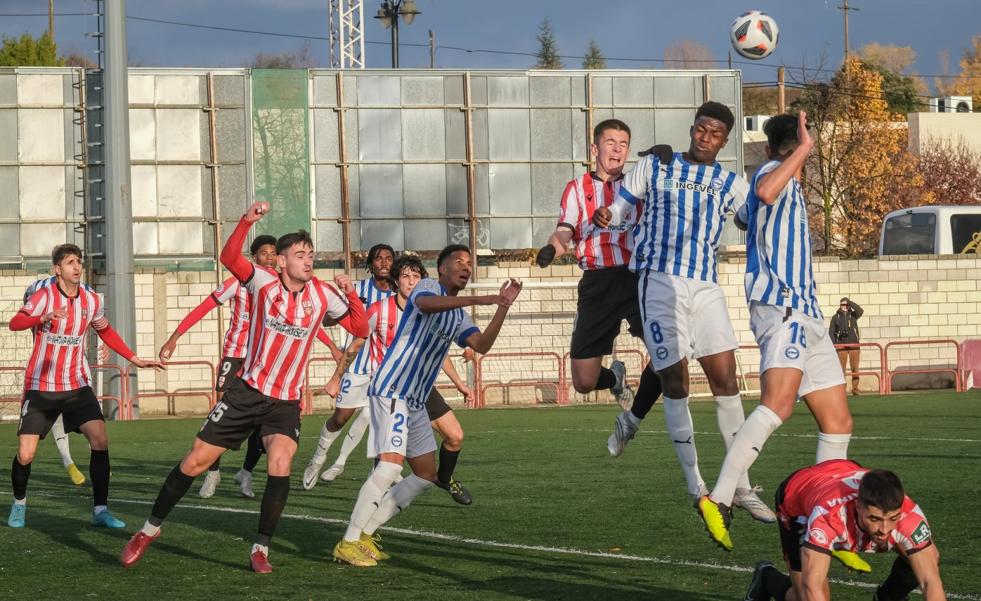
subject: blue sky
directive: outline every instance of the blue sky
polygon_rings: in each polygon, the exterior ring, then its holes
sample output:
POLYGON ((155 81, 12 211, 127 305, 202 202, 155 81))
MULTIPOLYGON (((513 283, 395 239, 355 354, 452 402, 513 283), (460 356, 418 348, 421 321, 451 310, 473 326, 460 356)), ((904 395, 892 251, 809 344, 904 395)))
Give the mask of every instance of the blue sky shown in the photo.
MULTIPOLYGON (((744 72, 744 81, 773 81, 776 65, 836 67, 841 62, 843 43, 841 0, 755 0, 745 3, 728 0, 608 0, 602 2, 575 0, 416 0, 421 13, 411 25, 400 28, 402 67, 428 67, 428 49, 405 44, 427 44, 427 31, 433 29, 438 45, 501 51, 535 52, 537 27, 545 16, 552 22, 561 54, 582 55, 592 36, 607 56, 650 60, 608 62, 614 68, 652 68, 671 44, 687 37, 708 46, 723 67, 729 50, 728 27, 734 17, 747 9, 761 9, 776 18, 781 31, 781 44, 773 56, 757 64, 737 64, 744 72)), ((972 36, 981 32, 977 0, 850 0, 860 11, 851 13, 850 36, 853 49, 870 42, 911 46, 918 54, 914 69, 923 75, 941 74, 940 51, 949 50, 952 72, 972 36)), ((299 39, 197 29, 128 20, 130 59, 148 66, 241 66, 257 53, 294 52, 305 42, 299 39)), ((327 0, 128 0, 127 15, 219 26, 313 36, 327 36, 327 0)), ((438 68, 525 68, 534 63, 534 57, 440 49, 437 54, 438 68)), ((63 16, 56 19, 56 38, 62 51, 91 52, 95 43, 83 34, 94 29, 94 18, 63 16)), ((368 67, 389 67, 389 32, 371 17, 381 0, 365 0, 367 41, 368 67)), ((28 31, 38 34, 46 27, 47 17, 0 17, 0 34, 11 36, 28 31)), ((0 0, 0 15, 47 12, 45 0, 0 0)), ((55 0, 57 13, 91 12, 96 4, 91 0, 55 0)), ((324 65, 327 61, 326 41, 310 40, 312 53, 324 65)), ((579 67, 579 59, 565 59, 566 67, 579 67)))

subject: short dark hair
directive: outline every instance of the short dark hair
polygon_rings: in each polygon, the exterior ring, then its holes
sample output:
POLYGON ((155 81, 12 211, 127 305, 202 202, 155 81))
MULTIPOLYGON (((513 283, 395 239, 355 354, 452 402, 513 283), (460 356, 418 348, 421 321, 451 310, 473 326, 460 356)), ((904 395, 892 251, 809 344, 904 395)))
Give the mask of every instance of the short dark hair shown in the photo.
POLYGON ((725 105, 721 103, 713 101, 706 101, 698 109, 695 116, 696 121, 701 117, 707 117, 719 120, 725 124, 728 132, 731 132, 735 122, 735 118, 731 110, 725 105))
POLYGON ((902 506, 905 496, 904 488, 897 475, 889 470, 876 469, 868 472, 862 477, 859 487, 859 500, 867 507, 875 507, 884 512, 897 510, 902 506))
POLYGON ((250 252, 252 256, 256 256, 259 252, 262 246, 269 245, 276 247, 277 243, 277 239, 273 236, 267 234, 256 237, 250 246, 250 252))
POLYGON ((398 284, 398 280, 401 274, 405 269, 409 269, 418 273, 423 278, 429 277, 428 272, 422 262, 417 256, 408 254, 402 254, 394 263, 389 278, 392 286, 397 288, 398 284))
POLYGON ((389 244, 379 243, 371 247, 367 253, 366 264, 366 268, 370 270, 371 265, 377 256, 381 251, 386 250, 390 252, 394 259, 395 255, 395 251, 389 244))
POLYGON ((600 122, 593 128, 593 143, 598 144, 603 133, 608 130, 613 130, 626 132, 629 138, 631 135, 631 131, 628 125, 624 122, 618 119, 611 118, 600 122))
POLYGON ((769 119, 765 124, 763 130, 770 148, 771 152, 781 156, 788 154, 796 149, 797 145, 798 117, 791 114, 780 114, 769 119))
POLYGON ((76 244, 66 243, 54 247, 52 251, 52 265, 59 265, 68 255, 76 255, 81 261, 83 258, 82 250, 76 244))
POLYGON ((444 261, 454 253, 460 251, 464 251, 470 254, 470 250, 468 246, 460 244, 452 244, 445 247, 439 254, 437 260, 437 269, 442 265, 444 261))
POLYGON ((285 251, 294 245, 300 244, 309 246, 312 248, 314 245, 309 233, 305 230, 301 229, 296 232, 285 234, 278 239, 276 243, 276 250, 277 254, 284 254, 285 251))

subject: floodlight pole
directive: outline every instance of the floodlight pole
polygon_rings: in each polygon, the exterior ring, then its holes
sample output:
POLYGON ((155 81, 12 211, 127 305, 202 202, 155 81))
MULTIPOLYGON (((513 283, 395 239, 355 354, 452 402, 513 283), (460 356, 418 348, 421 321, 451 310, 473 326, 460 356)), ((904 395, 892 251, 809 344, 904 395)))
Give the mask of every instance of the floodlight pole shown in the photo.
MULTIPOLYGON (((106 194, 105 203, 105 247, 107 283, 106 316, 123 340, 135 350, 137 343, 135 320, 135 302, 130 161, 128 91, 128 65, 125 22, 126 14, 125 0, 105 0, 105 35, 104 104, 106 194)), ((135 399, 137 378, 133 371, 124 390, 135 399)), ((122 382, 115 382, 113 395, 126 402, 120 390, 122 382)), ((123 367, 129 358, 117 357, 114 362, 123 367)), ((134 407, 134 415, 138 415, 138 407, 134 407)))

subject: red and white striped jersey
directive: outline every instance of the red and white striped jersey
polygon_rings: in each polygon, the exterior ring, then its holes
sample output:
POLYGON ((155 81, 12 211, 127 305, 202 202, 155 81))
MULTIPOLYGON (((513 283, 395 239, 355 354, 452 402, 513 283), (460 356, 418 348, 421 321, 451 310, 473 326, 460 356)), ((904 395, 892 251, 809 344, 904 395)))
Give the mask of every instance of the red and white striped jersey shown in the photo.
POLYGON ((267 396, 282 400, 299 401, 313 339, 325 315, 338 319, 348 312, 348 303, 344 295, 332 286, 313 277, 300 292, 293 293, 285 287, 277 272, 255 265, 251 279, 242 285, 251 296, 248 347, 241 378, 250 386, 267 396))
POLYGON ((798 471, 790 477, 785 487, 784 499, 778 508, 778 518, 788 529, 792 521, 803 528, 802 545, 818 551, 829 553, 836 550, 871 553, 882 552, 899 547, 907 556, 932 544, 931 530, 923 512, 909 497, 905 497, 900 508, 901 518, 882 546, 859 527, 855 506, 861 479, 868 470, 849 460, 830 460, 798 471))
POLYGON ((219 305, 228 303, 230 317, 228 327, 224 339, 222 356, 228 358, 245 358, 248 340, 251 303, 251 297, 245 287, 234 277, 226 279, 211 295, 219 305))
POLYGON ((381 363, 385 353, 394 340, 402 310, 397 303, 397 294, 371 304, 367 312, 370 334, 368 342, 369 350, 369 367, 372 374, 381 363))
POLYGON ((605 182, 599 179, 594 173, 589 172, 568 183, 561 199, 559 225, 563 225, 572 229, 576 255, 580 267, 584 270, 598 269, 628 265, 633 247, 633 237, 632 232, 639 210, 635 206, 625 214, 619 225, 602 228, 594 226, 591 220, 596 209, 612 205, 617 198, 623 177, 605 182))
POLYGON ((31 317, 40 317, 55 310, 66 310, 66 318, 49 321, 34 328, 34 347, 26 368, 25 389, 49 392, 66 392, 91 385, 91 372, 86 358, 87 334, 90 326, 100 331, 109 325, 105 317, 103 296, 84 286, 79 287, 77 297, 68 297, 57 284, 41 288, 28 299, 21 311, 31 317))

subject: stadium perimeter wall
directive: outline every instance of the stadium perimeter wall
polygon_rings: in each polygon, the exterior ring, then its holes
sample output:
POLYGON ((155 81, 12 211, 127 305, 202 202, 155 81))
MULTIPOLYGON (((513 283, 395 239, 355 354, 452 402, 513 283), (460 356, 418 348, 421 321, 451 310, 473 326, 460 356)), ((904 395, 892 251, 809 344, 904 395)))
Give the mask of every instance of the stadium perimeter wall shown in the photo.
MULTIPOLYGON (((842 295, 852 298, 866 310, 860 322, 863 341, 885 343, 902 340, 943 339, 961 340, 981 337, 981 257, 957 256, 904 256, 865 260, 817 259, 815 266, 821 304, 828 317, 842 295)), ((573 324, 579 268, 574 265, 557 265, 543 271, 525 262, 503 262, 491 267, 479 267, 473 292, 490 293, 507 277, 521 278, 527 285, 501 332, 493 351, 501 353, 555 353, 551 355, 483 359, 483 382, 556 382, 558 357, 564 358, 573 324)), ((136 275, 137 338, 134 349, 143 357, 153 356, 182 318, 216 287, 215 271, 170 271, 161 268, 140 270, 136 275)), ((202 360, 217 363, 226 312, 224 308, 204 319, 181 339, 174 360, 202 360)), ((719 279, 728 300, 730 316, 741 344, 753 345, 742 287, 745 259, 735 254, 719 262, 719 279)), ((210 389, 210 373, 205 366, 174 366, 165 373, 140 372, 140 392, 210 389)), ((5 270, 0 271, 0 322, 5 326, 20 305, 24 287, 43 273, 5 270)), ((921 346, 899 349, 890 366, 933 367, 957 364, 952 347, 921 346)), ((487 404, 542 402, 556 402, 554 384, 489 390, 487 404)), ((160 396, 140 400, 142 414, 203 413, 208 405, 204 396, 168 398, 160 396)), ((0 328, 0 366, 22 366, 30 353, 31 337, 23 332, 14 333, 0 328)), ((624 356, 633 375, 640 369, 642 344, 623 333, 617 343, 624 356)), ((329 360, 318 359, 311 368, 312 390, 320 389, 333 367, 329 360)), ((19 377, 0 371, 0 393, 6 397, 19 395, 19 377)), ((758 369, 758 354, 752 349, 739 352, 741 371, 748 374, 758 369)), ((878 353, 863 351, 862 369, 878 369, 878 353)), ((571 402, 607 402, 608 395, 582 396, 570 391, 571 402)), ((474 313, 478 324, 488 323, 494 309, 481 307, 474 313)), ((323 394, 314 396, 314 407, 328 409, 331 400, 323 394)), ((458 369, 473 378, 473 365, 456 358, 458 369)), ((874 377, 862 378, 863 389, 876 389, 874 377)), ((318 270, 318 277, 331 278, 334 270, 318 270)), ((446 392, 451 401, 460 400, 451 386, 446 392)), ((325 349, 318 344, 314 355, 327 356, 325 349)), ((746 388, 758 388, 750 378, 746 388)), ((3 414, 14 412, 0 406, 3 414)))

